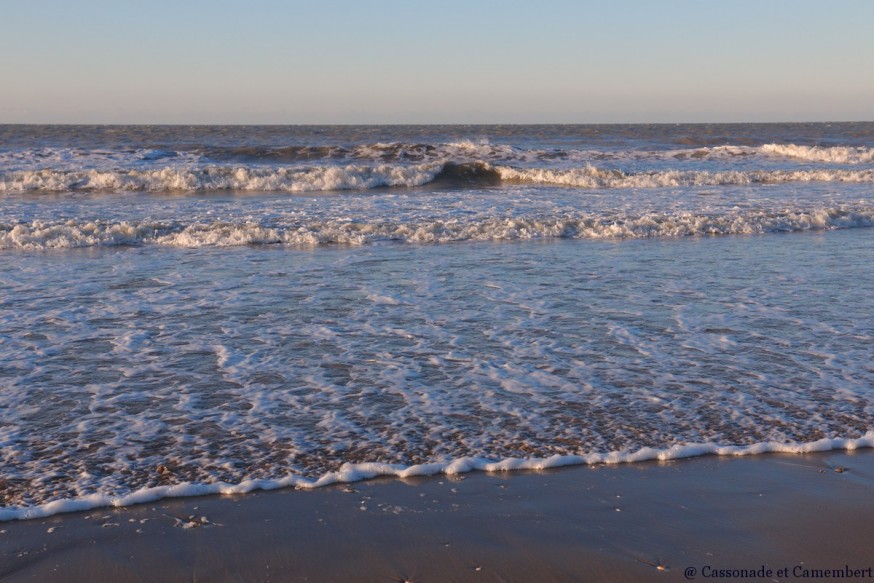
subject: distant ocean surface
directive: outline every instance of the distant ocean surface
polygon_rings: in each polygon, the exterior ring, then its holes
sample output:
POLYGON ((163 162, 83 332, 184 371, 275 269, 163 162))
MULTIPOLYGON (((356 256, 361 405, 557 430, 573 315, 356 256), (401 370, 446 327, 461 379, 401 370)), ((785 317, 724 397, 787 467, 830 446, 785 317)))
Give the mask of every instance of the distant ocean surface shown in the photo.
POLYGON ((184 495, 293 486, 304 488, 371 477, 669 459, 711 453, 730 455, 874 446, 874 123, 796 124, 482 126, 0 126, 0 521, 184 495))

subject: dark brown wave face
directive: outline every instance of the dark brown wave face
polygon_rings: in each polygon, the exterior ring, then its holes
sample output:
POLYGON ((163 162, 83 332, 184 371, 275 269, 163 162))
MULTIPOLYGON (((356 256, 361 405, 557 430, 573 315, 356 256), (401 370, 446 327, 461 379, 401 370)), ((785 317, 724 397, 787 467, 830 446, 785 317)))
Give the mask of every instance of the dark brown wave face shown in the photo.
POLYGON ((450 162, 445 164, 442 171, 435 178, 434 184, 439 184, 458 187, 478 187, 499 186, 502 181, 501 177, 498 171, 484 163, 480 162, 466 163, 454 163, 450 162))

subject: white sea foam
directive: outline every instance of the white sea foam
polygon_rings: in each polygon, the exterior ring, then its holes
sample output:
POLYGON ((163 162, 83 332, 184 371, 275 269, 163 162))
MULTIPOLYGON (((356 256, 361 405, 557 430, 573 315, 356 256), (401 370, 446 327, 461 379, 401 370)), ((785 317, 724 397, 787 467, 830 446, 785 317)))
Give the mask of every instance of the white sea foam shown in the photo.
POLYGON ((724 145, 662 150, 625 150, 520 148, 505 144, 496 144, 485 142, 462 141, 432 145, 391 143, 359 146, 350 152, 351 158, 380 160, 384 158, 441 161, 503 163, 512 162, 541 163, 553 161, 575 161, 593 163, 602 160, 659 160, 669 162, 718 160, 730 161, 737 160, 786 158, 810 162, 845 164, 861 164, 874 162, 874 148, 859 146, 808 146, 792 144, 771 143, 760 146, 724 145))
POLYGON ((874 126, 864 123, 849 130, 787 126, 747 127, 487 128, 473 132, 456 128, 1 128, 0 184, 0 374, 2 515, 5 520, 176 496, 293 486, 306 488, 382 475, 400 476, 668 459, 702 454, 733 455, 872 446, 874 372, 869 365, 874 332, 874 297, 857 291, 874 287, 874 273, 858 267, 874 243, 874 221, 871 171, 864 148, 805 150, 790 144, 841 143, 842 135, 864 145, 874 126), (420 244, 545 239, 549 244, 420 244), (814 236, 709 237, 814 230, 814 236), (297 196, 324 190, 347 189, 341 196, 297 196), (41 251, 88 246, 88 252, 41 251), (556 239, 613 239, 580 243, 556 239), (220 193, 247 189, 246 197, 220 193))
POLYGON ((0 193, 8 194, 35 191, 57 192, 74 191, 217 191, 221 190, 298 192, 342 190, 357 190, 388 186, 416 186, 431 182, 442 169, 442 165, 432 163, 412 166, 382 165, 372 167, 355 165, 299 168, 231 167, 208 166, 203 168, 183 169, 170 167, 153 170, 127 170, 105 171, 101 170, 71 171, 46 170, 10 172, 0 176, 0 193))
POLYGON ((49 171, 85 173, 92 170, 107 173, 144 172, 171 169, 179 171, 201 171, 211 166, 266 168, 280 163, 293 165, 310 164, 370 165, 416 163, 458 163, 521 164, 525 166, 562 166, 571 163, 597 165, 604 161, 647 162, 661 170, 667 165, 689 165, 698 162, 719 162, 747 164, 782 162, 829 164, 870 164, 874 159, 874 147, 849 145, 815 146, 787 143, 770 143, 759 146, 724 144, 726 145, 663 149, 632 148, 623 149, 585 148, 530 147, 491 142, 486 139, 462 139, 441 143, 376 142, 346 146, 334 145, 248 146, 168 147, 87 148, 48 147, 0 150, 0 173, 49 171))
POLYGON ((168 498, 213 495, 238 495, 260 490, 273 490, 282 488, 313 489, 340 483, 350 483, 385 476, 404 478, 442 474, 455 475, 473 471, 500 472, 527 470, 541 470, 577 465, 614 465, 658 460, 662 461, 683 459, 707 455, 730 456, 744 456, 774 453, 800 454, 838 450, 851 451, 864 448, 874 448, 874 432, 870 431, 860 438, 824 438, 813 442, 801 443, 764 442, 745 446, 730 446, 708 443, 676 445, 663 449, 648 447, 633 451, 620 451, 574 455, 555 455, 544 458, 508 458, 499 461, 468 457, 442 462, 419 464, 411 466, 373 462, 356 464, 346 463, 339 470, 327 473, 313 481, 296 475, 275 479, 250 479, 236 484, 223 482, 204 484, 187 483, 146 488, 124 495, 89 494, 78 498, 57 500, 33 507, 0 507, 0 522, 43 518, 57 514, 82 511, 104 507, 124 507, 168 498))
POLYGON ((825 448, 840 443, 819 438, 871 436, 870 297, 855 291, 870 285, 870 275, 852 264, 865 251, 847 244, 871 240, 870 232, 842 232, 823 237, 737 237, 661 244, 435 245, 411 250, 399 245, 306 252, 266 252, 262 249, 107 252, 57 254, 4 254, 0 279, 18 309, 0 310, 0 362, 4 362, 0 401, 6 412, 0 434, 0 458, 7 487, 1 492, 9 519, 110 504, 124 505, 169 496, 287 486, 309 487, 373 476, 545 467, 566 463, 616 463, 708 453, 729 454, 825 448))
POLYGON ((563 170, 539 168, 525 169, 499 166, 495 168, 502 180, 539 184, 552 184, 585 188, 635 188, 639 189, 690 186, 744 185, 757 183, 770 184, 801 182, 842 182, 865 183, 874 182, 874 169, 858 170, 848 170, 832 169, 810 170, 734 171, 701 171, 673 170, 636 173, 627 173, 620 170, 606 170, 591 166, 563 170))
POLYGON ((861 164, 874 162, 874 148, 839 146, 826 147, 816 146, 806 146, 791 144, 778 144, 774 143, 761 146, 760 150, 765 154, 799 159, 808 161, 847 164, 861 164))
POLYGON ((431 145, 421 144, 383 143, 359 146, 348 152, 349 157, 356 159, 402 159, 439 161, 505 163, 513 161, 517 162, 538 163, 553 161, 578 161, 594 163, 600 160, 660 160, 670 162, 685 161, 730 160, 787 158, 811 162, 845 164, 861 164, 874 162, 874 148, 859 146, 808 146, 792 144, 771 143, 760 146, 724 145, 662 150, 625 150, 520 148, 505 144, 495 144, 484 141, 461 140, 461 141, 431 145))
MULTIPOLYGON (((0 193, 95 191, 144 191, 151 192, 182 191, 187 192, 208 191, 313 192, 343 190, 362 190, 388 186, 399 187, 419 186, 432 182, 450 168, 440 163, 429 163, 420 165, 340 166, 297 168, 245 167, 223 167, 211 166, 199 169, 164 168, 159 170, 89 171, 59 171, 51 170, 10 172, 0 176, 0 193)), ((708 171, 670 170, 632 173, 589 166, 569 169, 521 168, 476 163, 468 166, 451 166, 451 173, 472 180, 489 180, 495 175, 505 182, 568 186, 582 188, 631 188, 644 189, 687 186, 705 186, 825 182, 874 183, 874 169, 855 170, 839 169, 749 171, 708 171)))
POLYGON ((791 159, 808 162, 840 164, 864 164, 874 162, 874 148, 859 146, 809 146, 786 143, 769 143, 758 147, 750 146, 727 145, 663 151, 617 153, 618 157, 626 156, 644 159, 653 158, 684 160, 697 160, 720 159, 724 160, 756 158, 772 159, 776 158, 791 159))
POLYGON ((100 246, 139 245, 162 245, 178 247, 231 246, 258 244, 278 244, 308 246, 333 244, 358 245, 385 240, 414 243, 444 243, 460 241, 517 240, 548 238, 596 239, 607 238, 643 238, 756 234, 869 227, 874 226, 874 207, 856 208, 825 208, 735 212, 715 215, 684 212, 673 214, 648 212, 642 215, 603 215, 579 213, 575 216, 535 217, 501 217, 403 222, 374 219, 367 223, 340 219, 299 223, 263 225, 249 222, 234 223, 222 222, 188 224, 176 222, 115 222, 70 220, 59 222, 34 221, 28 224, 0 225, 0 249, 23 249, 36 250, 100 246))

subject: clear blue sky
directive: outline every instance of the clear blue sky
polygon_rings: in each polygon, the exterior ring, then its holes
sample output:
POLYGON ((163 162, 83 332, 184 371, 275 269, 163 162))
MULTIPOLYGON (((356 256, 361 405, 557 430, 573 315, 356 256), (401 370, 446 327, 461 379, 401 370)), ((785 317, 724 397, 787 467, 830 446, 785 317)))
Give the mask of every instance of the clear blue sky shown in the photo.
POLYGON ((231 0, 0 0, 0 123, 472 123, 874 120, 874 2, 867 0, 598 0, 463 0, 321 0, 317 1, 231 0))

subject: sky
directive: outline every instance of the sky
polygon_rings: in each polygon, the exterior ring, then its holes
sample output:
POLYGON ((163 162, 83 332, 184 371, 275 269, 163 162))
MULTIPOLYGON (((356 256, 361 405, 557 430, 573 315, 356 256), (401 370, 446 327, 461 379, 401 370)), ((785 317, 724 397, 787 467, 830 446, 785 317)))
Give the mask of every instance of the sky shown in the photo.
POLYGON ((236 124, 407 123, 602 123, 874 120, 874 3, 869 0, 598 0, 440 0, 317 0, 152 0, 145 2, 107 0, 0 0, 0 123, 232 123, 236 124))

